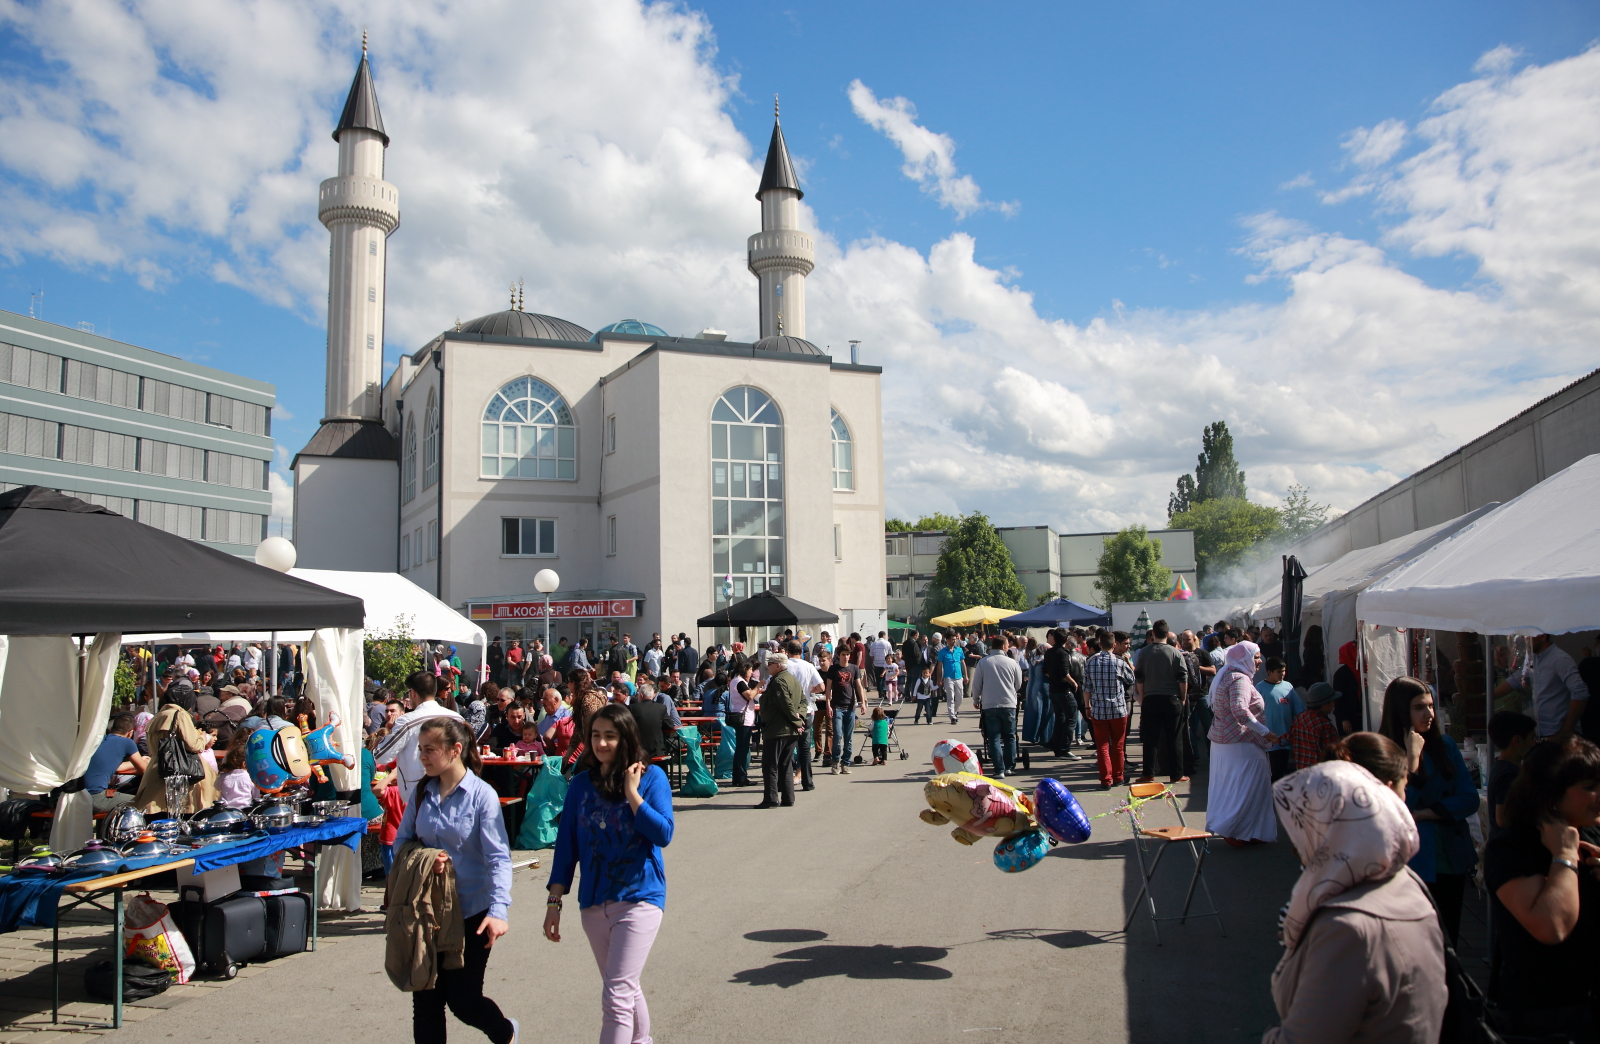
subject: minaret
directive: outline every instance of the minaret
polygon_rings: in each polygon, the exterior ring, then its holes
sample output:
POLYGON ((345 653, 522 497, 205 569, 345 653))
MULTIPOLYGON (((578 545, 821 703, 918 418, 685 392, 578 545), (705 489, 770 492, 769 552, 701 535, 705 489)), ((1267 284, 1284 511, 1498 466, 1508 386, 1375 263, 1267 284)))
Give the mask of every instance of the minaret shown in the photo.
POLYGON ((321 182, 318 215, 331 237, 329 279, 326 397, 324 421, 350 420, 382 423, 381 390, 384 333, 386 238, 400 223, 397 188, 383 180, 385 150, 388 146, 369 65, 364 32, 362 57, 333 137, 339 144, 338 176, 321 182))
POLYGON ((755 197, 761 202, 762 231, 748 238, 748 268, 759 280, 760 337, 785 336, 804 339, 806 335, 805 300, 805 278, 814 268, 814 238, 798 229, 798 201, 803 197, 781 129, 777 101, 775 97, 775 121, 763 175, 755 197))

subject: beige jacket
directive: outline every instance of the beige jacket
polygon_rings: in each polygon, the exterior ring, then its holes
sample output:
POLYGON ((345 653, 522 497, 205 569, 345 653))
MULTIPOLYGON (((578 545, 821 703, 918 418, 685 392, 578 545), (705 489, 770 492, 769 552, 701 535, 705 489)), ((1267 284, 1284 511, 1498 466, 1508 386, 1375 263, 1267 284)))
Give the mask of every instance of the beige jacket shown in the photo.
MULTIPOLYGON (((188 750, 197 754, 205 749, 205 737, 196 726, 189 712, 176 704, 162 706, 148 725, 147 746, 150 758, 135 798, 135 805, 144 813, 168 811, 165 783, 159 772, 159 748, 162 737, 175 728, 188 750)), ((202 761, 205 776, 190 787, 186 807, 180 812, 191 814, 210 807, 219 798, 215 783, 216 771, 202 761)))
POLYGON ((1273 973, 1272 992, 1282 1024, 1265 1032, 1262 1044, 1338 1044, 1358 1040, 1375 1044, 1407 1044, 1438 1041, 1448 999, 1441 927, 1423 882, 1408 868, 1387 881, 1356 887, 1323 904, 1293 952, 1285 955, 1273 973))
POLYGON ((452 863, 443 875, 432 872, 440 849, 428 848, 409 840, 396 853, 387 885, 386 940, 385 970, 395 985, 405 993, 433 989, 439 968, 454 970, 464 966, 465 927, 452 863))

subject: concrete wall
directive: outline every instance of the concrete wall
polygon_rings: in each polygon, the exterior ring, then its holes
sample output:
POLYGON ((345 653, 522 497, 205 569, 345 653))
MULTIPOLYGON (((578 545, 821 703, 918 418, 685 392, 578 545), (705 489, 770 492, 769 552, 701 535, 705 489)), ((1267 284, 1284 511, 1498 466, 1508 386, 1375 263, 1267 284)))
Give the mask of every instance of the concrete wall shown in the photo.
POLYGON ((294 525, 297 565, 304 568, 388 572, 396 570, 397 536, 393 526, 384 524, 385 515, 374 512, 372 505, 398 503, 398 469, 393 461, 301 456, 295 469, 295 506, 294 525))
POLYGON ((834 569, 834 602, 814 602, 818 607, 857 611, 861 621, 875 620, 887 613, 886 564, 883 551, 884 495, 881 383, 880 375, 842 364, 831 367, 828 374, 832 408, 837 409, 851 430, 854 450, 855 490, 833 492, 833 524, 840 527, 842 553, 834 569))
MULTIPOLYGON (((1101 597, 1093 586, 1098 577, 1098 562, 1106 540, 1115 534, 1111 532, 1085 534, 1063 534, 1060 538, 1062 596, 1090 605, 1100 605, 1101 597)), ((1197 587, 1197 564, 1192 530, 1149 530, 1149 537, 1162 541, 1161 563, 1174 572, 1174 583, 1180 574, 1193 590, 1197 587)))
MULTIPOLYGON (((1445 522, 1489 503, 1507 501, 1586 456, 1600 451, 1600 373, 1599 369, 1526 410, 1449 455, 1382 492, 1292 545, 1284 553, 1297 555, 1305 566, 1324 564, 1347 553, 1445 522)), ((1275 577, 1279 566, 1275 558, 1269 571, 1275 577)))

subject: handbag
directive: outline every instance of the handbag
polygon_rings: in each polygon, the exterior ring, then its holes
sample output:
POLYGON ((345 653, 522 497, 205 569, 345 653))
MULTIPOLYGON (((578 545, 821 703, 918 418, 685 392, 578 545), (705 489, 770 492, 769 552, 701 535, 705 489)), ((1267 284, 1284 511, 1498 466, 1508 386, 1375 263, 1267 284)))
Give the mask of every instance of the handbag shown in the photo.
POLYGON ((163 734, 158 747, 158 771, 163 779, 182 777, 194 780, 203 779, 205 775, 204 766, 197 754, 189 750, 178 731, 174 729, 170 729, 163 734))

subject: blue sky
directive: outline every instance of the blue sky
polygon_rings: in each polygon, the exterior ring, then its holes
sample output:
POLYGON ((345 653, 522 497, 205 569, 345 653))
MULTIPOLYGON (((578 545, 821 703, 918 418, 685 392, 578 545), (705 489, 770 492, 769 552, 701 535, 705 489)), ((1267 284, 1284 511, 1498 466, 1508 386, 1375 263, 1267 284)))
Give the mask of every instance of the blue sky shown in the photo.
POLYGON ((712 324, 749 338, 756 308, 742 253, 776 91, 824 252, 813 280, 812 340, 862 339, 866 360, 884 364, 890 511, 983 509, 1003 522, 1080 528, 1163 521, 1164 496, 1210 418, 1231 421, 1257 497, 1271 504, 1294 481, 1347 508, 1589 368, 1600 316, 1589 244, 1600 224, 1584 207, 1600 164, 1600 132, 1584 117, 1596 95, 1600 9, 1589 3, 1038 5, 997 10, 921 4, 703 5, 646 9, 628 0, 453 4, 444 19, 431 4, 208 3, 130 10, 108 0, 0 6, 0 307, 26 313, 30 291, 44 288, 43 317, 277 383, 282 406, 274 431, 290 454, 313 433, 321 407, 326 235, 315 222, 315 182, 334 173, 330 130, 354 66, 353 36, 368 22, 404 219, 391 245, 389 359, 454 321, 503 307, 505 281, 526 276, 529 305, 593 328, 626 315, 687 333, 712 324), (948 175, 912 180, 892 131, 872 111, 942 145, 948 175), (966 184, 976 204, 942 206, 935 187, 966 184), (1558 272, 1578 289, 1552 296, 1532 274, 1558 272))

